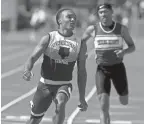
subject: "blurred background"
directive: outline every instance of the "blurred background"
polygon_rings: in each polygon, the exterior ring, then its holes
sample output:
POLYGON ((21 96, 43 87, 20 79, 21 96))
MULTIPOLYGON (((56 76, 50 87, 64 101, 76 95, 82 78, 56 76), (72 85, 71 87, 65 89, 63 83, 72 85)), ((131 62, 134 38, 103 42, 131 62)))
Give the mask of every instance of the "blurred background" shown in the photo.
MULTIPOLYGON (((53 30, 57 28, 55 24, 55 15, 56 13, 59 9, 64 7, 71 8, 76 12, 78 19, 77 24, 77 28, 86 28, 86 26, 91 24, 95 24, 97 19, 96 15, 94 14, 96 9, 97 4, 103 1, 104 0, 1 0, 1 11, 1 22, 2 34, 2 38, 6 38, 4 39, 6 40, 10 39, 7 37, 10 36, 10 33, 20 32, 24 32, 30 33, 29 39, 30 41, 34 41, 36 40, 35 33, 37 32, 41 34, 45 33, 48 31, 53 30), (37 25, 35 28, 35 23, 37 23, 37 25)), ((133 26, 132 21, 139 20, 143 20, 144 18, 144 0, 127 0, 123 5, 119 5, 122 3, 118 1, 119 6, 114 6, 114 19, 126 25, 130 28, 133 26)), ((109 1, 111 0, 106 0, 109 1)), ((121 0, 124 1, 126 0, 121 0)))

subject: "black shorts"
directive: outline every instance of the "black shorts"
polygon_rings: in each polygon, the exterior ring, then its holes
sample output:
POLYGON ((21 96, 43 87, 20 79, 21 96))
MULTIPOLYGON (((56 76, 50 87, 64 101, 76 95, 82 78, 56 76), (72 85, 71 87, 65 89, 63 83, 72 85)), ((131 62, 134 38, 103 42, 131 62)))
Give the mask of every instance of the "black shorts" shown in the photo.
POLYGON ((52 102, 55 98, 57 94, 62 92, 62 93, 66 94, 68 98, 69 98, 72 91, 72 85, 71 83, 67 84, 59 85, 55 85, 45 84, 41 82, 39 82, 37 89, 34 95, 33 100, 29 103, 31 103, 31 114, 34 116, 38 117, 43 116, 51 104, 52 102))
POLYGON ((96 73, 96 80, 97 94, 106 93, 110 95, 111 85, 111 81, 112 81, 116 90, 118 94, 122 96, 124 95, 128 95, 128 83, 126 74, 126 70, 124 64, 122 63, 118 64, 117 64, 110 66, 108 66, 98 65, 96 73))

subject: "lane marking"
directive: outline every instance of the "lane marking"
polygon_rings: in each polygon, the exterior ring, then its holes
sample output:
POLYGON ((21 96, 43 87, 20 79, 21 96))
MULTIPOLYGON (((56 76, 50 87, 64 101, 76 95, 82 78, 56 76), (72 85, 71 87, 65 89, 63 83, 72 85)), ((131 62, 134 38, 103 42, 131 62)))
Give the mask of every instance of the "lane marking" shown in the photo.
MULTIPOLYGON (((27 121, 30 117, 31 116, 22 115, 24 116, 6 116, 1 118, 2 121, 5 122, 18 122, 23 123, 27 121)), ((52 122, 52 117, 44 117, 41 122, 52 122)), ((68 118, 65 118, 65 122, 67 119, 68 118)))
POLYGON ((14 100, 13 100, 7 104, 5 105, 1 108, 1 112, 5 111, 7 109, 13 105, 26 98, 31 95, 36 91, 36 87, 33 88, 33 89, 19 97, 14 100))
POLYGON ((2 74, 1 75, 1 79, 5 78, 14 74, 21 71, 24 67, 25 66, 20 66, 16 68, 2 74))
MULTIPOLYGON (((72 124, 74 119, 76 116, 80 111, 78 107, 77 107, 68 118, 67 123, 68 124, 72 124)), ((93 96, 96 91, 96 88, 95 85, 86 97, 86 101, 88 102, 92 96, 93 96)), ((88 59, 94 54, 94 50, 91 50, 88 55, 88 59)))
MULTIPOLYGON (((72 112, 72 113, 69 117, 67 121, 67 124, 72 124, 74 119, 80 111, 78 107, 72 112)), ((86 97, 86 101, 88 102, 92 97, 94 95, 96 91, 96 88, 95 85, 86 97)))
MULTIPOLYGON (((29 118, 31 116, 23 115, 21 116, 9 116, 1 117, 1 121, 6 122, 11 122, 11 124, 22 124, 26 122, 29 118)), ((124 120, 115 120, 110 122, 112 123, 110 124, 140 124, 144 123, 144 120, 130 120, 132 121, 124 120)), ((76 123, 82 123, 83 120, 85 123, 89 123, 93 124, 96 123, 100 123, 100 119, 86 119, 86 116, 85 118, 81 118, 80 120, 80 117, 77 121, 76 119, 76 123)), ((52 122, 52 117, 47 116, 49 117, 44 117, 42 120, 42 122, 52 122)), ((67 119, 66 117, 65 121, 65 123, 67 119)))
MULTIPOLYGON (((111 124, 132 124, 132 121, 127 121, 115 120, 116 121, 111 121, 111 124)), ((89 119, 84 122, 88 123, 100 123, 100 120, 98 119, 89 119)))
POLYGON ((134 106, 130 105, 126 106, 120 105, 110 105, 110 108, 115 109, 139 109, 141 107, 137 106, 134 106))
MULTIPOLYGON (((1 75, 1 79, 3 79, 14 74, 19 72, 23 70, 24 69, 24 65, 20 66, 16 68, 2 74, 1 75)), ((40 64, 42 61, 42 59, 38 60, 35 64, 36 65, 40 64)))
MULTIPOLYGON (((6 117, 2 117, 1 120, 3 121, 7 121, 20 122, 25 122, 31 117, 29 116, 4 116, 6 117)), ((42 120, 42 122, 52 122, 52 117, 44 117, 42 120)))
POLYGON ((21 57, 26 55, 27 54, 28 54, 33 50, 29 49, 30 50, 27 49, 21 52, 16 53, 18 54, 13 53, 15 54, 11 54, 7 56, 1 58, 1 62, 3 62, 14 59, 17 59, 17 57, 21 57))
MULTIPOLYGON (((126 106, 120 105, 115 105, 117 104, 113 105, 115 104, 111 105, 110 104, 110 109, 140 109, 140 106, 137 106, 133 105, 135 106, 131 105, 126 106)), ((95 101, 94 103, 91 104, 91 107, 100 108, 100 105, 96 105, 95 101)))

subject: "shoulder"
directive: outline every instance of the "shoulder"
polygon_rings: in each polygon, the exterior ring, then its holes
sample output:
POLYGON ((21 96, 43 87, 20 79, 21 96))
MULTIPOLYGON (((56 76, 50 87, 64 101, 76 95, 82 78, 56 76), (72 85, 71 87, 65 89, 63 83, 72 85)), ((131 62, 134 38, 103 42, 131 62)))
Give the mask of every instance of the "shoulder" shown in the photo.
POLYGON ((128 32, 128 28, 124 25, 121 24, 121 34, 122 36, 127 35, 129 31, 128 32))
POLYGON ((46 35, 42 37, 42 40, 46 41, 50 41, 51 40, 55 37, 57 37, 58 34, 57 31, 52 31, 50 32, 46 35))
POLYGON ((120 29, 123 30, 124 28, 124 30, 128 28, 124 25, 118 22, 116 22, 116 25, 122 28, 120 29))
POLYGON ((57 31, 52 31, 48 33, 50 37, 54 36, 58 34, 57 31))
POLYGON ((42 45, 48 45, 50 40, 50 33, 48 33, 48 34, 42 37, 39 44, 42 45))
POLYGON ((124 25, 118 22, 116 22, 116 26, 118 30, 120 30, 122 37, 124 34, 124 33, 128 32, 128 30, 127 26, 124 25))

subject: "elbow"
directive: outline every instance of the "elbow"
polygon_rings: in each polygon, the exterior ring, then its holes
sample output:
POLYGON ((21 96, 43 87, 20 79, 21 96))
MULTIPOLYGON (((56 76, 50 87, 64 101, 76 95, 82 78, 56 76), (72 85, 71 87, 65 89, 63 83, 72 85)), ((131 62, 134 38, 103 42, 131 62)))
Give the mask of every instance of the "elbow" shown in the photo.
POLYGON ((129 48, 131 52, 134 52, 136 49, 135 44, 131 45, 129 45, 128 50, 129 48))

